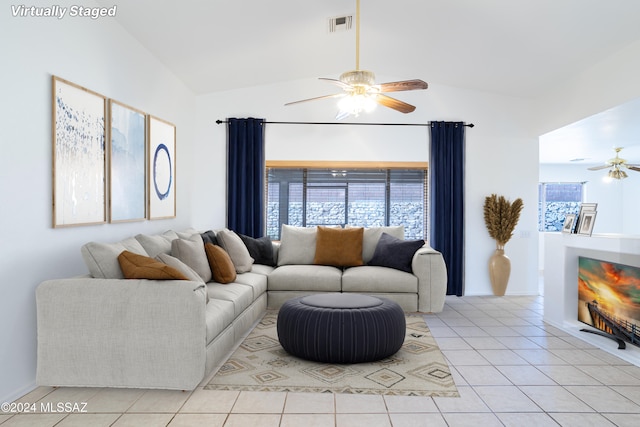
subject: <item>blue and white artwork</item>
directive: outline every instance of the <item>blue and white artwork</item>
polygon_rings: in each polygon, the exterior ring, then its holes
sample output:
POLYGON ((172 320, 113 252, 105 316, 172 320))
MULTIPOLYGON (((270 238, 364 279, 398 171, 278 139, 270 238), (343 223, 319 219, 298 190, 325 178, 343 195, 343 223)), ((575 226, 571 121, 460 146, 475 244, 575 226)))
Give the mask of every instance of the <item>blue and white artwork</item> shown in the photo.
POLYGON ((149 153, 149 219, 171 218, 175 217, 176 213, 175 205, 176 201, 175 196, 175 172, 176 168, 175 161, 175 126, 171 124, 156 118, 150 116, 149 123, 149 136, 150 140, 149 153))
POLYGON ((144 113, 111 100, 111 126, 110 189, 111 203, 110 222, 141 220, 146 219, 146 192, 145 167, 146 157, 145 152, 146 136, 145 117, 144 113))
POLYGON ((72 225, 102 223, 106 221, 105 196, 105 98, 78 86, 54 77, 53 81, 54 123, 54 140, 53 177, 54 181, 53 220, 53 227, 72 225))

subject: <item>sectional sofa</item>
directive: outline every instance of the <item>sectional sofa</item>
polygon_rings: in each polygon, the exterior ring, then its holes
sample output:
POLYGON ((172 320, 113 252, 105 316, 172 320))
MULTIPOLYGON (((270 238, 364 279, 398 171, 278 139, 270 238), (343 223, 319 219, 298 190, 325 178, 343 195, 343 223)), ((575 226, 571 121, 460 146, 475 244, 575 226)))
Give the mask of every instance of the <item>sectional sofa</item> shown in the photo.
POLYGON ((438 312, 442 310, 446 291, 446 268, 441 254, 421 241, 403 241, 403 227, 354 228, 333 230, 322 227, 310 229, 284 226, 280 242, 241 236, 229 230, 168 232, 158 235, 138 235, 116 243, 88 242, 81 250, 89 275, 44 281, 36 289, 38 349, 37 385, 64 386, 152 388, 191 390, 223 362, 233 348, 269 308, 276 309, 289 298, 321 292, 354 292, 382 296, 398 302, 405 311, 438 312))

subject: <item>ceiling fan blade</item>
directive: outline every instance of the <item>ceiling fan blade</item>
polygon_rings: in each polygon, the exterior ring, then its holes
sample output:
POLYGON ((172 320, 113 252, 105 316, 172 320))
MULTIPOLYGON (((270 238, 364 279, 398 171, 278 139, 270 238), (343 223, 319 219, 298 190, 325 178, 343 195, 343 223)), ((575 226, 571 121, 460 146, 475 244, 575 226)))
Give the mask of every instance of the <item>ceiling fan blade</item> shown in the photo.
POLYGON ((640 172, 640 165, 627 165, 627 167, 628 169, 640 172))
POLYGON ((394 82, 380 84, 380 92, 388 92, 405 91, 427 89, 429 85, 424 81, 417 79, 409 80, 394 82))
POLYGON ((345 93, 340 93, 338 94, 327 95, 323 96, 317 97, 290 102, 285 104, 285 106, 301 103, 311 101, 325 99, 342 97, 346 95, 345 93))
POLYGON ((341 81, 337 79, 328 78, 324 78, 320 77, 319 79, 322 80, 327 81, 336 85, 346 90, 350 90, 353 88, 352 86, 341 81))
POLYGON ((605 165, 590 167, 586 169, 594 171, 603 169, 608 168, 612 166, 611 164, 605 164, 605 165))
POLYGON ((385 95, 378 94, 375 98, 376 102, 384 106, 406 114, 414 111, 416 107, 404 102, 390 97, 385 95))

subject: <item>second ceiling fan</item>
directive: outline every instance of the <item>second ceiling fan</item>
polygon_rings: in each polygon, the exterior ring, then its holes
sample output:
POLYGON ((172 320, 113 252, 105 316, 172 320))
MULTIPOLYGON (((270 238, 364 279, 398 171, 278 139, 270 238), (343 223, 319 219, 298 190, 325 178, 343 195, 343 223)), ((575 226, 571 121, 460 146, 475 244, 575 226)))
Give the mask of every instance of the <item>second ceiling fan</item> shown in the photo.
POLYGON ((319 78, 336 85, 341 88, 344 92, 291 102, 284 105, 291 105, 311 101, 330 98, 341 98, 338 104, 339 111, 336 117, 339 120, 352 115, 357 117, 360 112, 371 110, 378 104, 406 114, 414 111, 416 107, 412 105, 386 95, 383 93, 427 89, 429 84, 419 79, 415 79, 379 84, 375 84, 375 74, 371 71, 359 69, 360 10, 360 0, 356 0, 356 69, 342 73, 339 79, 325 78, 319 78))

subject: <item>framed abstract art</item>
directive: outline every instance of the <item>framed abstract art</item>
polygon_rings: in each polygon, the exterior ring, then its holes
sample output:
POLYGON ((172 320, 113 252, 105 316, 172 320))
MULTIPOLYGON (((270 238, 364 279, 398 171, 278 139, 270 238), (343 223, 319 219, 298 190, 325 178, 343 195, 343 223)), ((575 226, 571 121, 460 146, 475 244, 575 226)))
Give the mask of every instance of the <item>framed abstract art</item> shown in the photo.
POLYGON ((148 167, 149 177, 148 182, 149 206, 148 219, 155 219, 174 218, 176 214, 176 160, 175 156, 176 142, 176 127, 170 123, 152 116, 148 116, 149 147, 148 152, 148 167))
POLYGON ((116 101, 110 100, 109 165, 109 194, 110 222, 146 220, 146 194, 147 190, 146 177, 146 122, 145 113, 116 101))
POLYGON ((58 77, 52 75, 52 127, 53 151, 52 155, 53 189, 53 227, 59 227, 90 224, 106 223, 106 172, 105 127, 106 97, 58 77))

